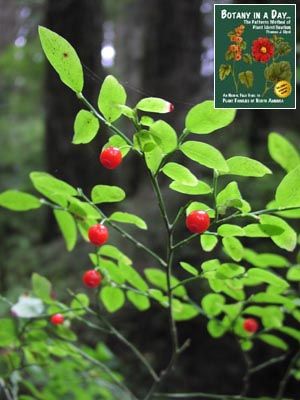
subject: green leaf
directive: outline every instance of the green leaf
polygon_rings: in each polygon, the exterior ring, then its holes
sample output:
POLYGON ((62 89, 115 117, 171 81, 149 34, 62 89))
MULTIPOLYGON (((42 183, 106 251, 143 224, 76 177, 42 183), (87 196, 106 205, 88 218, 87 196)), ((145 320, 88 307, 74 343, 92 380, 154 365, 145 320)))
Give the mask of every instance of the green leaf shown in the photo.
POLYGON ((148 97, 150 98, 145 98, 141 100, 137 103, 136 108, 142 111, 148 112, 161 113, 167 113, 172 111, 173 107, 171 103, 167 101, 160 98, 152 97, 148 97))
POLYGON ((84 82, 82 66, 78 56, 75 50, 68 41, 56 33, 42 26, 39 26, 39 36, 43 50, 48 60, 59 75, 63 83, 77 93, 82 91, 84 82))
POLYGON ((281 182, 278 187, 276 191, 276 196, 275 196, 278 207, 295 207, 300 206, 300 165, 286 175, 281 182))
POLYGON ((0 347, 6 348, 10 346, 16 345, 18 341, 17 335, 17 331, 16 326, 13 320, 8 318, 4 318, 0 319, 0 347))
POLYGON ((231 279, 235 277, 239 276, 245 273, 245 268, 237 264, 231 263, 224 263, 222 264, 221 264, 217 271, 216 276, 217 278, 222 279, 231 279))
POLYGON ((217 232, 220 236, 226 237, 241 236, 245 236, 245 234, 244 229, 236 225, 230 224, 224 224, 218 227, 217 232))
POLYGON ((268 344, 272 346, 283 350, 287 350, 288 349, 288 345, 281 339, 276 336, 269 334, 260 334, 257 338, 268 344))
POLYGON ((269 306, 264 308, 264 311, 262 316, 262 320, 263 324, 266 329, 280 328, 282 326, 284 318, 284 315, 280 308, 275 306, 269 306))
POLYGON ((30 194, 23 192, 15 190, 7 190, 7 191, 0 193, 0 206, 15 211, 26 211, 39 208, 41 204, 40 200, 36 197, 30 194))
POLYGON ((287 327, 283 326, 278 329, 278 330, 283 333, 291 337, 300 342, 300 331, 291 327, 287 327))
POLYGON ((288 266, 289 265, 289 261, 284 257, 276 254, 270 253, 263 253, 259 254, 254 251, 250 249, 245 249, 243 258, 247 261, 253 265, 257 267, 264 268, 270 267, 275 268, 283 268, 288 266))
POLYGON ((201 304, 204 311, 209 318, 214 317, 218 315, 222 312, 223 308, 224 303, 225 304, 225 297, 219 294, 210 293, 203 297, 201 304))
POLYGON ((209 334, 214 338, 219 338, 223 336, 226 332, 227 329, 226 328, 222 323, 221 321, 214 319, 208 321, 207 327, 209 334))
POLYGON ((127 297, 130 302, 140 311, 145 311, 149 309, 151 305, 149 300, 147 297, 140 294, 136 293, 132 291, 127 291, 127 297))
POLYGON ((116 147, 121 151, 123 158, 127 155, 131 148, 123 138, 118 135, 114 135, 110 137, 108 141, 103 147, 103 149, 110 147, 116 147))
POLYGON ((189 170, 189 169, 177 163, 172 162, 168 162, 162 169, 163 173, 175 181, 180 183, 184 185, 192 186, 196 186, 198 184, 198 180, 189 170))
POLYGON ((94 258, 90 256, 94 264, 99 267, 100 270, 105 278, 120 285, 122 285, 125 281, 122 271, 120 267, 110 260, 107 260, 101 257, 102 258, 99 257, 95 254, 93 254, 94 258))
POLYGON ((138 271, 131 266, 131 265, 122 264, 120 265, 121 273, 124 278, 130 285, 139 290, 145 293, 148 289, 148 285, 144 279, 141 276, 138 271))
POLYGON ((98 99, 98 105, 99 109, 104 116, 107 121, 112 122, 116 121, 122 114, 122 108, 119 106, 125 105, 126 101, 126 93, 124 87, 120 84, 116 78, 109 74, 104 80, 101 87, 98 99))
POLYGON ((257 303, 270 303, 284 305, 288 310, 292 310, 295 308, 295 304, 291 300, 286 297, 277 294, 269 293, 258 293, 256 294, 251 296, 251 301, 257 303))
POLYGON ((227 164, 229 168, 229 171, 225 173, 229 175, 234 175, 252 177, 262 177, 267 174, 272 174, 271 170, 258 161, 247 157, 240 156, 236 156, 227 160, 227 164))
POLYGON ((177 192, 185 194, 194 195, 199 195, 211 193, 212 191, 211 187, 207 184, 205 182, 199 181, 198 182, 195 186, 191 186, 182 184, 179 182, 173 181, 169 186, 169 188, 177 192))
POLYGON ((246 88, 251 88, 253 85, 254 77, 253 72, 248 70, 249 71, 240 72, 238 75, 239 80, 241 83, 242 84, 246 86, 246 88))
POLYGON ((300 281, 300 265, 296 265, 292 267, 288 270, 287 276, 287 279, 291 281, 300 281))
POLYGON ((175 308, 174 306, 172 312, 175 321, 186 321, 194 318, 199 315, 200 311, 199 312, 198 308, 191 304, 182 303, 181 302, 180 307, 175 308))
POLYGON ((244 250, 244 249, 241 243, 237 238, 233 237, 224 237, 222 240, 223 245, 226 252, 234 261, 239 261, 243 258, 244 250))
POLYGON ((133 224, 141 229, 147 229, 147 225, 145 221, 141 218, 133 214, 125 212, 114 212, 114 213, 110 215, 109 220, 117 222, 124 223, 133 224))
POLYGON ((205 252, 209 252, 213 250, 217 244, 218 242, 218 238, 215 236, 213 235, 204 234, 200 235, 200 241, 202 248, 205 252))
POLYGON ((78 191, 70 185, 62 180, 60 180, 49 174, 44 172, 30 172, 30 178, 32 182, 35 189, 48 198, 63 207, 66 207, 70 196, 76 196, 78 191))
POLYGON ((211 209, 207 204, 201 202, 193 201, 186 209, 186 215, 190 214, 193 211, 206 211, 210 218, 214 218, 215 216, 215 210, 211 209))
POLYGON ((145 153, 150 152, 157 146, 157 144, 155 140, 149 132, 148 130, 141 130, 135 134, 134 135, 134 148, 140 150, 145 153))
POLYGON ((185 121, 185 125, 187 130, 193 133, 202 134, 208 134, 213 132, 230 124, 234 119, 236 111, 232 109, 214 109, 214 102, 210 100, 201 103, 193 107, 188 113, 185 121))
POLYGON ((119 202, 125 199, 126 196, 124 190, 117 186, 103 185, 97 185, 93 187, 91 194, 92 201, 96 204, 105 203, 119 202))
POLYGON ((181 262, 179 263, 180 265, 185 271, 194 276, 197 276, 199 273, 197 269, 188 263, 184 262, 181 262))
POLYGON ((32 278, 32 288, 35 295, 42 300, 46 302, 52 302, 51 296, 52 288, 50 281, 44 277, 36 273, 33 273, 32 278))
POLYGON ((221 64, 219 68, 219 76, 220 80, 223 80, 227 78, 231 73, 231 65, 221 64))
MULTIPOLYGON (((149 282, 158 287, 166 291, 168 286, 167 285, 167 278, 165 272, 155 268, 146 268, 144 271, 145 275, 149 282)), ((180 297, 184 297, 187 295, 186 290, 183 286, 179 286, 179 287, 173 290, 173 294, 176 296, 180 297)), ((171 287, 175 286, 179 284, 179 280, 172 276, 171 279, 171 287)))
POLYGON ((284 249, 288 251, 292 251, 295 249, 297 242, 297 237, 296 233, 290 226, 287 222, 280 218, 276 216, 266 215, 262 215, 260 218, 260 223, 264 225, 272 225, 283 229, 283 231, 280 235, 271 236, 271 240, 279 247, 284 249))
POLYGON ((76 315, 83 315, 87 312, 86 311, 84 308, 90 306, 89 305, 89 299, 87 295, 83 293, 78 293, 71 302, 70 307, 70 308, 74 309, 74 311, 71 312, 75 314, 76 315), (80 310, 75 310, 77 309, 79 309, 82 308, 84 309, 80 310))
POLYGON ((289 284, 282 278, 269 271, 263 269, 257 268, 250 268, 247 274, 249 278, 252 278, 264 283, 267 283, 273 286, 285 288, 289 287, 289 284))
POLYGON ((85 110, 80 110, 77 115, 75 119, 74 126, 74 131, 75 133, 72 142, 74 144, 84 144, 88 143, 92 141, 96 135, 99 129, 99 122, 97 118, 90 112, 85 110))
POLYGON ((167 123, 165 121, 159 120, 152 124, 149 132, 152 137, 154 138, 157 143, 163 154, 168 154, 175 150, 177 147, 177 137, 176 133, 172 127, 167 123))
POLYGON ((115 246, 106 244, 99 247, 98 253, 99 255, 108 257, 113 259, 121 263, 129 265, 132 264, 132 261, 122 252, 115 246))
POLYGON ((152 151, 148 152, 145 153, 145 158, 147 166, 152 173, 152 174, 156 174, 157 171, 160 166, 162 160, 164 155, 163 154, 162 150, 157 146, 152 151))
POLYGON ((269 237, 281 235, 284 231, 285 230, 281 227, 276 225, 266 224, 260 223, 262 224, 250 224, 244 227, 245 236, 250 237, 269 237))
POLYGON ((290 81, 290 80, 292 76, 291 66, 289 62, 285 61, 281 61, 279 62, 273 62, 268 66, 265 67, 264 73, 266 80, 270 81, 275 83, 280 81, 281 80, 285 80, 290 81))
POLYGON ((124 305, 125 301, 125 296, 122 290, 118 288, 109 286, 105 286, 100 292, 100 298, 108 312, 112 313, 115 312, 120 309, 124 305))
POLYGON ((268 146, 269 152, 273 160, 279 164, 282 168, 289 172, 295 168, 300 164, 300 156, 296 148, 284 137, 277 133, 273 132, 269 134, 268 141, 268 146))
MULTIPOLYGON (((275 214, 279 216, 287 219, 300 219, 300 206, 299 208, 287 210, 285 211, 274 211, 275 214)), ((266 208, 269 209, 280 209, 280 208, 275 200, 272 201, 268 203, 266 208)))
POLYGON ((64 238, 66 245, 68 251, 71 251, 74 247, 76 243, 77 239, 77 232, 76 223, 74 218, 69 212, 62 210, 57 210, 59 209, 55 210, 54 211, 54 215, 60 229, 64 238))
POLYGON ((220 151, 212 146, 205 143, 193 141, 187 141, 180 146, 180 150, 189 158, 194 161, 209 168, 210 168, 224 172, 228 172, 228 167, 226 161, 220 151))
POLYGON ((204 272, 215 271, 220 267, 220 261, 217 259, 211 259, 206 261, 201 264, 201 267, 204 272))
POLYGON ((237 182, 233 181, 228 184, 217 196, 217 206, 219 210, 220 214, 225 214, 227 209, 227 208, 231 207, 236 208, 244 212, 249 212, 251 209, 250 204, 244 200, 243 200, 240 192, 238 186, 237 182))

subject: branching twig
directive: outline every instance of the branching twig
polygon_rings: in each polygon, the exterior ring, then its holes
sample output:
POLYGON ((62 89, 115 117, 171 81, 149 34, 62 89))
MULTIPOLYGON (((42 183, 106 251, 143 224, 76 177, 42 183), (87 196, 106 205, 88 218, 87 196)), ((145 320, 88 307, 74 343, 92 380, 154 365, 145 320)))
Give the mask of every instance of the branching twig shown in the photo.
POLYGON ((280 382, 278 391, 276 396, 276 400, 281 400, 284 394, 286 387, 291 375, 293 369, 296 363, 300 357, 300 351, 299 349, 291 360, 285 373, 281 381, 280 382))
POLYGON ((106 219, 106 223, 117 231, 124 237, 131 241, 131 242, 135 244, 135 246, 144 250, 145 251, 158 261, 162 266, 166 267, 166 262, 154 252, 146 246, 137 240, 131 235, 128 233, 122 228, 113 222, 108 219, 108 218, 99 207, 98 207, 83 193, 82 189, 78 189, 79 194, 92 206, 99 212, 102 217, 106 219))

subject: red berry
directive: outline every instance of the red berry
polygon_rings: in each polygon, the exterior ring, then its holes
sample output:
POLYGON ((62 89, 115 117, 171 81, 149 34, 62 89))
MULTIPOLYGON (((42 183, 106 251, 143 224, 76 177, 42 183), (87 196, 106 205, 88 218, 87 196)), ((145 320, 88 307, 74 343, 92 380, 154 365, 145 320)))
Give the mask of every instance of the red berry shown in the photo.
POLYGON ((195 233, 202 233, 206 231, 209 228, 210 224, 210 218, 208 214, 204 211, 192 211, 186 218, 186 226, 190 232, 195 233))
POLYGON ((169 112, 175 111, 174 110, 174 106, 171 102, 169 105, 169 112))
POLYGON ((122 160, 122 154, 120 150, 116 147, 109 147, 101 151, 99 158, 100 162, 105 168, 110 169, 114 169, 118 167, 121 164, 122 160))
POLYGON ((108 242, 107 241, 109 237, 109 233, 107 227, 102 224, 98 224, 91 226, 88 231, 88 236, 91 243, 97 246, 100 246, 106 242, 108 242))
POLYGON ((244 320, 243 325, 244 330, 250 333, 256 333, 259 328, 259 324, 256 319, 252 318, 248 318, 244 320))
POLYGON ((91 270, 89 270, 84 273, 82 279, 83 283, 89 288, 95 288, 99 286, 101 284, 102 278, 101 274, 97 271, 93 269, 91 270))
POLYGON ((61 314, 57 313, 57 314, 52 315, 50 320, 53 325, 59 325, 63 324, 64 320, 64 316, 61 314))

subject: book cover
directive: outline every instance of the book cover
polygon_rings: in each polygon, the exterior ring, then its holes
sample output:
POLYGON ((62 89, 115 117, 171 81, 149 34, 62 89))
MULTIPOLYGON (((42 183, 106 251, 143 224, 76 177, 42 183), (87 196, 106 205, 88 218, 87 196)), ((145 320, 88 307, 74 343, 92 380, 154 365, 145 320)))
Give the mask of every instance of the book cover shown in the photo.
POLYGON ((282 109, 296 109, 296 46, 295 42, 296 36, 295 14, 296 10, 296 4, 241 4, 237 5, 227 4, 215 4, 214 15, 214 22, 215 30, 214 35, 215 53, 214 89, 215 108, 282 109))

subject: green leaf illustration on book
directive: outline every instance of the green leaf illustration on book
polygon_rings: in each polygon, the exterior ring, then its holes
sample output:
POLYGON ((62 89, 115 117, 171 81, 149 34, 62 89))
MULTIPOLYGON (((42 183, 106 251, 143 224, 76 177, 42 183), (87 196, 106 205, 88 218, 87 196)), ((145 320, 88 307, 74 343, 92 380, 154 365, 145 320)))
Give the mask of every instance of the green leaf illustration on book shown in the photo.
POLYGON ((252 87, 253 86, 254 76, 253 72, 249 70, 248 71, 240 72, 238 75, 239 81, 248 88, 252 87))
POLYGON ((232 70, 231 65, 226 64, 222 64, 219 69, 219 76, 220 80, 224 80, 225 79, 230 75, 231 71, 232 70))

